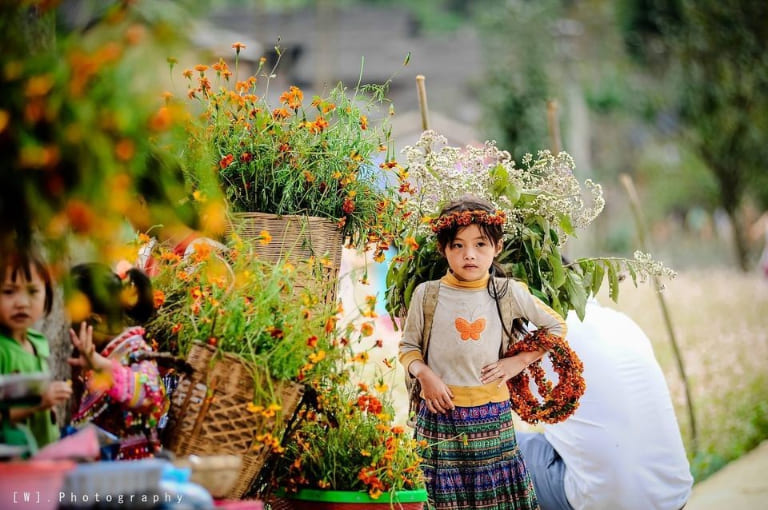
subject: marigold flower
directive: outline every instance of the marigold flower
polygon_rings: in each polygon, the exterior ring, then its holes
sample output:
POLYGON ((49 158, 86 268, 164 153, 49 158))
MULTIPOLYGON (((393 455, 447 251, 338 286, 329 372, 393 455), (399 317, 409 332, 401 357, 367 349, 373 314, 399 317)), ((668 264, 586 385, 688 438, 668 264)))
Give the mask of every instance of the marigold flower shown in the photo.
POLYGON ((238 54, 239 54, 240 51, 246 49, 246 45, 244 43, 238 42, 236 42, 232 44, 232 48, 235 49, 238 54))
POLYGON ((229 167, 232 163, 234 161, 234 157, 232 154, 228 154, 222 158, 219 162, 219 165, 221 169, 225 169, 229 167))
POLYGON ((268 245, 272 240, 272 237, 269 231, 265 230, 262 230, 259 235, 259 240, 260 244, 264 245, 268 245))

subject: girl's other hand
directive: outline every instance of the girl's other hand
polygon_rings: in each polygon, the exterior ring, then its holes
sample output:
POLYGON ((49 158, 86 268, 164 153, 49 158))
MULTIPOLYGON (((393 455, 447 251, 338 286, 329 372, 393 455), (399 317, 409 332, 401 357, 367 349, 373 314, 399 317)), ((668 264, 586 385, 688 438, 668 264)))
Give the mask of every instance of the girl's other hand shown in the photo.
POLYGON ((49 409, 56 405, 67 401, 72 396, 72 389, 69 384, 63 381, 52 381, 45 390, 42 395, 42 400, 40 406, 41 409, 49 409))
POLYGON ((454 396, 448 386, 430 369, 426 369, 419 374, 418 378, 422 388, 422 395, 430 412, 444 414, 455 408, 452 400, 454 396))

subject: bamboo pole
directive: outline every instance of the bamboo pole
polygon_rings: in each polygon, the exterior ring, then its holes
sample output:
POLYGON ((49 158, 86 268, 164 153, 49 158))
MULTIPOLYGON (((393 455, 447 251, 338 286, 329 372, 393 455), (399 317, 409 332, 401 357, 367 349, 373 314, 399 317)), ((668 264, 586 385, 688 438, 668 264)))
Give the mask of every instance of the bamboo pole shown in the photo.
MULTIPOLYGON (((657 276, 653 276, 652 281, 657 290, 656 294, 659 300, 665 325, 667 330, 676 360, 679 373, 683 383, 685 391, 688 416, 690 426, 692 455, 696 455, 698 451, 698 435, 689 381, 686 374, 684 363, 671 320, 671 315, 664 296, 660 290, 660 283, 657 276)), ((621 174, 620 181, 627 193, 635 220, 639 241, 643 251, 649 251, 646 236, 646 226, 636 189, 630 176, 626 174, 621 174)))
POLYGON ((422 126, 422 130, 427 131, 429 128, 429 121, 427 100, 425 84, 425 79, 424 75, 417 75, 416 78, 417 90, 419 102, 421 116, 422 126))
POLYGON ((558 115, 558 104, 556 100, 547 100, 547 121, 550 140, 550 146, 553 154, 559 154, 562 149, 561 137, 559 128, 558 115))

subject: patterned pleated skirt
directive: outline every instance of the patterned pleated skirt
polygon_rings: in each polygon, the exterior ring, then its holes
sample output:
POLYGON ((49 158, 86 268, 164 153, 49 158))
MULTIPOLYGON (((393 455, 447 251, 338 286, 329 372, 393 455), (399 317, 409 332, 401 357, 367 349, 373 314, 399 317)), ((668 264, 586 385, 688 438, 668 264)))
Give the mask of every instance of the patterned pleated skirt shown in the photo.
POLYGON ((475 407, 458 407, 447 414, 431 413, 421 401, 416 426, 416 439, 425 439, 430 446, 425 453, 422 467, 425 473, 431 508, 440 509, 513 509, 526 510, 539 508, 532 483, 516 441, 510 401, 491 403, 475 407))

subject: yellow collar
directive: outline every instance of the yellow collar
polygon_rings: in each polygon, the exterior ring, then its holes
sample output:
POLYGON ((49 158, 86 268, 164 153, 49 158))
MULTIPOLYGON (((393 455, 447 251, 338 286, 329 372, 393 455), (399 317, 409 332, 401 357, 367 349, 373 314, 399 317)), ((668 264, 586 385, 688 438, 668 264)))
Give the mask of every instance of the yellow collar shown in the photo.
POLYGON ((449 271, 441 279, 442 282, 450 286, 457 288, 474 289, 478 289, 485 288, 490 277, 490 273, 481 279, 473 281, 461 281, 456 278, 453 273, 449 271))

